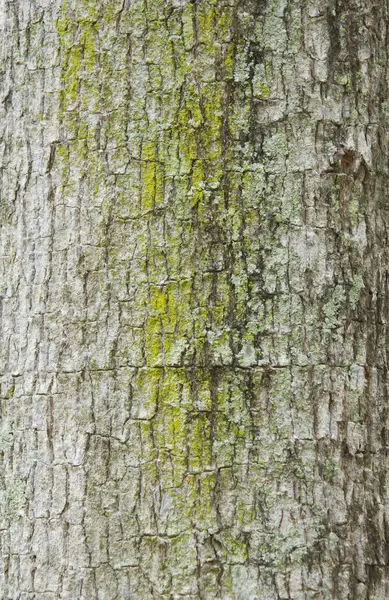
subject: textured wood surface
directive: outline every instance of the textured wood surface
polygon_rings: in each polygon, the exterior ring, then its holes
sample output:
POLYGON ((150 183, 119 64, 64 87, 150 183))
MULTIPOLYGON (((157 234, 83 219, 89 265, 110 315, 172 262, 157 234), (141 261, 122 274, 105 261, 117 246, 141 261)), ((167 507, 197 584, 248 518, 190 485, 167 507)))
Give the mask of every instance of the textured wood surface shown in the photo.
POLYGON ((388 0, 120 0, 0 0, 0 371, 1 393, 0 448, 0 599, 9 600, 387 600, 388 596, 388 267, 389 185, 388 0))

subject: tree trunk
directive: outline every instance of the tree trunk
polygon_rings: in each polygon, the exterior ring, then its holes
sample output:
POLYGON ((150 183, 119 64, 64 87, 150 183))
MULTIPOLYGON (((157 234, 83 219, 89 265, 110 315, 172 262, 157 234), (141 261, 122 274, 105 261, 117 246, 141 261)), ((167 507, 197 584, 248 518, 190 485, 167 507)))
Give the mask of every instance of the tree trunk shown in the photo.
POLYGON ((389 185, 388 0, 0 0, 1 58, 0 100, 1 248, 0 597, 7 600, 347 600, 386 600, 389 596, 388 539, 388 267, 389 185))

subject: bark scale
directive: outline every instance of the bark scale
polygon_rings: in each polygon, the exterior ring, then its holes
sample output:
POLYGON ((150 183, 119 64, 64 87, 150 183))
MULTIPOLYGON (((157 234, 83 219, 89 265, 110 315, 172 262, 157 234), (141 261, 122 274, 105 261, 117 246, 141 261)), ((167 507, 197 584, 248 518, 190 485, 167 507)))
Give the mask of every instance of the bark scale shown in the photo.
POLYGON ((1 165, 1 324, 0 523, 1 545, 0 596, 8 600, 240 599, 245 600, 383 600, 388 598, 388 400, 387 387, 388 243, 388 3, 374 0, 132 0, 1 0, 0 131, 1 165))

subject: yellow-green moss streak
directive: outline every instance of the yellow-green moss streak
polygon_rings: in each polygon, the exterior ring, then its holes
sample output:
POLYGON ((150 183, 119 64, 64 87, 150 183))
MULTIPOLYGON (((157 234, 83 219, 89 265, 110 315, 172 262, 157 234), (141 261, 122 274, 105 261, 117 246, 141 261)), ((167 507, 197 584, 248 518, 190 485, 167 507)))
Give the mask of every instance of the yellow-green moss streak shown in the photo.
MULTIPOLYGON (((87 238, 80 267, 85 283, 85 305, 96 306, 82 323, 83 336, 107 325, 114 333, 103 342, 110 348, 90 347, 88 369, 101 378, 114 376, 118 389, 126 395, 126 419, 115 425, 122 433, 120 453, 110 455, 112 473, 123 462, 122 478, 89 488, 91 495, 119 493, 131 507, 114 516, 122 522, 123 537, 132 542, 131 569, 139 599, 191 593, 197 598, 241 598, 242 581, 260 581, 261 589, 278 590, 275 576, 300 578, 303 559, 322 534, 320 527, 326 516, 319 506, 301 516, 300 505, 311 500, 320 407, 312 407, 312 391, 330 378, 330 369, 323 373, 324 352, 342 340, 346 316, 356 311, 365 286, 361 275, 326 285, 317 277, 322 302, 313 310, 302 280, 314 281, 324 262, 323 226, 307 225, 310 207, 302 209, 301 198, 318 184, 311 172, 316 166, 300 147, 314 139, 315 129, 293 97, 288 108, 283 98, 300 46, 301 12, 296 3, 284 14, 280 2, 270 2, 265 12, 256 2, 135 0, 131 2, 64 2, 56 23, 61 49, 61 81, 58 116, 64 135, 56 155, 64 199, 77 199, 87 238), (159 551, 163 557, 153 570, 150 565, 159 551), (304 538, 304 523, 309 521, 310 537, 304 538), (308 237, 318 251, 310 254, 308 237)), ((322 481, 336 485, 337 471, 327 469, 339 456, 329 447, 322 481)), ((351 226, 358 226, 355 200, 349 208, 351 226)), ((107 411, 111 420, 121 419, 111 407, 107 411)), ((332 180, 329 193, 339 200, 332 180)), ((86 465, 93 474, 92 452, 86 465)))

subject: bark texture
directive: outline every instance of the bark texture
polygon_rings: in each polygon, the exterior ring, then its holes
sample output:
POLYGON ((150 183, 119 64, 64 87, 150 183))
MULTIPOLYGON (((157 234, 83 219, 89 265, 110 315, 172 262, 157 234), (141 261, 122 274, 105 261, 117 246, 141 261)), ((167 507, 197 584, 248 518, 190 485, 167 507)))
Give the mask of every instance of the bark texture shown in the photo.
POLYGON ((388 61, 388 0, 0 0, 0 203, 1 410, 0 433, 0 597, 5 600, 386 600, 389 596, 388 328, 389 126, 388 61))

